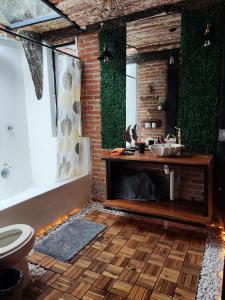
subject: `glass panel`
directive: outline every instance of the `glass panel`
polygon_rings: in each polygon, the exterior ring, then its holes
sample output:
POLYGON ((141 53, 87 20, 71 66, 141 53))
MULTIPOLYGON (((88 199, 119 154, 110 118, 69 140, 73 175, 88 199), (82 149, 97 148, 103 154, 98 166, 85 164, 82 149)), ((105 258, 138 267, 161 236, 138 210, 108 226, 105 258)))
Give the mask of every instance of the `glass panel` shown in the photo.
POLYGON ((0 24, 13 28, 14 27, 18 27, 23 26, 25 21, 27 24, 32 23, 35 21, 39 21, 51 18, 55 18, 60 17, 57 13, 50 8, 41 1, 37 0, 0 0, 0 24))

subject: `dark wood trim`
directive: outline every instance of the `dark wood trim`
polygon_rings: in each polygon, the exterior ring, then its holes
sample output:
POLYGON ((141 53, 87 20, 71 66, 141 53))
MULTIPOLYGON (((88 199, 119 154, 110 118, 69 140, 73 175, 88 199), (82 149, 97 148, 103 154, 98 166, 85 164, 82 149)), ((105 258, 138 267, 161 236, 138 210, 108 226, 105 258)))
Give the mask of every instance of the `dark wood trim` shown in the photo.
MULTIPOLYGON (((206 225, 210 224, 210 217, 204 216, 200 211, 189 208, 187 209, 176 207, 175 203, 169 201, 166 203, 159 203, 143 202, 131 200, 117 199, 107 200, 103 202, 104 207, 114 209, 135 213, 145 214, 151 216, 156 216, 162 218, 171 219, 185 222, 189 222, 193 224, 199 224, 206 225)), ((194 207, 192 202, 190 206, 194 207)), ((180 203, 178 200, 176 204, 180 203)))
POLYGON ((74 26, 68 26, 70 27, 66 27, 58 29, 47 31, 42 33, 42 37, 41 35, 42 40, 46 41, 53 44, 58 42, 60 40, 64 40, 69 38, 74 39, 74 36, 76 36, 83 33, 86 33, 86 31, 82 29, 78 29, 73 27, 74 26))
POLYGON ((146 62, 151 61, 165 59, 169 59, 170 55, 172 54, 177 57, 179 57, 180 52, 180 48, 176 48, 172 49, 167 49, 156 51, 147 52, 139 53, 132 55, 127 57, 127 63, 137 63, 137 64, 146 62))
POLYGON ((178 166, 182 165, 183 166, 198 166, 202 167, 207 166, 210 168, 213 160, 213 155, 207 154, 185 154, 182 156, 178 156, 172 157, 174 156, 166 157, 160 157, 156 156, 149 151, 147 151, 143 154, 136 153, 133 155, 126 155, 116 156, 110 155, 110 152, 103 157, 102 156, 102 160, 116 161, 125 162, 129 161, 144 162, 154 163, 178 166))
POLYGON ((140 154, 136 153, 132 156, 128 155, 122 155, 118 157, 112 156, 108 154, 101 159, 106 161, 107 177, 106 176, 107 186, 107 200, 103 204, 108 207, 130 211, 135 211, 141 213, 146 213, 152 215, 162 216, 175 219, 203 224, 210 224, 212 216, 213 202, 213 155, 197 155, 178 157, 157 157, 150 153, 140 154), (139 201, 119 199, 115 199, 113 195, 113 177, 117 174, 115 170, 113 173, 113 164, 123 164, 128 162, 129 163, 135 162, 157 164, 177 166, 190 166, 198 168, 201 167, 204 173, 204 202, 200 204, 197 201, 193 206, 193 202, 183 200, 181 201, 169 201, 163 202, 160 200, 159 202, 149 201, 139 201), (186 203, 184 207, 182 203, 186 203))

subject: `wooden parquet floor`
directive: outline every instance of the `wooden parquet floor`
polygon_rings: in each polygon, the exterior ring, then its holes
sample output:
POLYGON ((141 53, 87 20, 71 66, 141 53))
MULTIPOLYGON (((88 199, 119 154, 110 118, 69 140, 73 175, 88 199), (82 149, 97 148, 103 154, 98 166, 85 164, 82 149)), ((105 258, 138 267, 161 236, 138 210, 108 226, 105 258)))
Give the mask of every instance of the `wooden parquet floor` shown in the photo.
POLYGON ((137 300, 146 299, 156 300, 183 299, 190 300, 195 299, 201 269, 201 265, 205 247, 206 235, 185 229, 178 225, 165 229, 163 225, 144 220, 142 221, 128 217, 123 217, 95 211, 84 218, 107 225, 106 229, 73 258, 69 263, 64 263, 40 253, 35 252, 29 258, 30 262, 37 264, 47 269, 46 273, 33 283, 29 284, 24 293, 24 300, 36 299, 41 300, 71 300, 82 299, 86 300, 97 299, 133 299, 137 300))

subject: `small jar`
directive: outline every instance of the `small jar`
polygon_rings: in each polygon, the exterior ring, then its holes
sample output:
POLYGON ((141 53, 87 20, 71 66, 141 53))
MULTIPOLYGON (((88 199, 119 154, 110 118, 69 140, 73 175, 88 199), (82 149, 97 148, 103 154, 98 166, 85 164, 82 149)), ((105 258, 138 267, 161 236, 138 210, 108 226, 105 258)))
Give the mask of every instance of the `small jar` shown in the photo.
POLYGON ((152 127, 151 124, 152 126, 151 122, 145 122, 144 125, 145 128, 151 128, 152 127))

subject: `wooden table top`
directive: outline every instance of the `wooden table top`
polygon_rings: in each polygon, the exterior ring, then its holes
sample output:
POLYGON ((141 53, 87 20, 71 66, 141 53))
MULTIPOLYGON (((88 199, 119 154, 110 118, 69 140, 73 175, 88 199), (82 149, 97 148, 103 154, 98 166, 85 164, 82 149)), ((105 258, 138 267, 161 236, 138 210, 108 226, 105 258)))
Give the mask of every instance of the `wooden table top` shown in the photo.
POLYGON ((102 158, 102 160, 110 160, 131 161, 149 162, 167 164, 186 165, 207 166, 211 166, 213 159, 213 155, 209 154, 185 154, 181 156, 169 157, 158 157, 149 151, 145 151, 145 153, 141 154, 136 151, 134 155, 128 155, 114 156, 110 154, 110 152, 106 153, 102 158))

